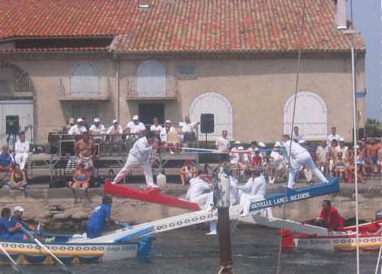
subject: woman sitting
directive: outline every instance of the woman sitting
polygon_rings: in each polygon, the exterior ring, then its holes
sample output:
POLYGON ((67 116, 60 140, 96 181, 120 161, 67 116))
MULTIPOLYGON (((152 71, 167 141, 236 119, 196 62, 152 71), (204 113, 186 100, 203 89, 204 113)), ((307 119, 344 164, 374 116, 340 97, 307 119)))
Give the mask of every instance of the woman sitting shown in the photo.
POLYGON ((20 169, 20 164, 16 163, 13 166, 13 171, 11 172, 10 179, 8 183, 11 189, 12 188, 23 190, 25 190, 25 189, 27 185, 25 171, 20 169))
POLYGON ((89 189, 89 183, 91 176, 90 171, 86 169, 84 164, 82 163, 78 165, 77 166, 75 171, 73 174, 73 181, 71 182, 69 182, 69 186, 74 189, 79 188, 89 189))

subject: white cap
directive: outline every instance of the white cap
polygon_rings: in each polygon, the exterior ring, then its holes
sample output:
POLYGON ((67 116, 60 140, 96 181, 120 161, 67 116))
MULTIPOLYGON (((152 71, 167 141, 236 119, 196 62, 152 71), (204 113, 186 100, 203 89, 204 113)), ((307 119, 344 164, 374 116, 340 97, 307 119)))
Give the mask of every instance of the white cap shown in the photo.
POLYGON ((81 118, 79 118, 76 120, 78 124, 78 122, 83 122, 83 119, 81 118))
POLYGON ((241 144, 241 143, 238 139, 237 141, 236 139, 235 144, 241 144))
POLYGON ((16 206, 15 208, 14 206, 14 212, 19 211, 20 212, 24 212, 24 208, 20 206, 16 206))
POLYGON ((139 119, 138 115, 134 115, 133 118, 133 120, 139 120, 139 119))
POLYGON ((345 140, 345 139, 341 137, 339 140, 340 142, 344 142, 345 140))
POLYGON ((115 119, 111 122, 114 124, 114 123, 118 123, 118 121, 119 120, 115 119))
POLYGON ((264 148, 265 146, 266 145, 262 142, 260 142, 259 141, 258 146, 264 148))
POLYGON ((274 147, 280 147, 281 145, 282 144, 278 141, 276 141, 274 145, 274 147))
POLYGON ((303 140, 299 140, 298 143, 300 144, 304 144, 305 142, 305 140, 301 139, 303 140))
POLYGON ((166 120, 165 123, 171 123, 171 120, 166 120))
POLYGON ((101 121, 100 118, 94 118, 94 122, 97 123, 95 122, 100 122, 101 121))

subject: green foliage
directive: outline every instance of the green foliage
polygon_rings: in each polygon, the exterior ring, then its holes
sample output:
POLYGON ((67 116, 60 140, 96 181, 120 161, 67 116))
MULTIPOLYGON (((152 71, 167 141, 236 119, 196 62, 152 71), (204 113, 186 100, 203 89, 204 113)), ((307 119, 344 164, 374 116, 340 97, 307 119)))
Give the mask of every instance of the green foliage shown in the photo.
POLYGON ((381 137, 382 134, 381 123, 376 120, 377 119, 368 118, 365 125, 366 137, 381 137))

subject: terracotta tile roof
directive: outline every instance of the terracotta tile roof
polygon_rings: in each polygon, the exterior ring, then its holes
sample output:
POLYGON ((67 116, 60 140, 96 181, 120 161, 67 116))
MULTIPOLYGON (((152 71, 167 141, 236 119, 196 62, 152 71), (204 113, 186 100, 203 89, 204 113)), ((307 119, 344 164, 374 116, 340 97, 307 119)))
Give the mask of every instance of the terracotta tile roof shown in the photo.
MULTIPOLYGON (((150 8, 138 8, 138 0, 5 0, 0 2, 0 39, 17 39, 21 37, 66 37, 115 35, 110 50, 134 53, 145 52, 257 52, 266 51, 276 52, 293 51, 299 48, 299 28, 301 23, 303 2, 306 1, 306 13, 302 48, 313 51, 342 51, 350 48, 346 34, 334 27, 334 5, 332 0, 178 0, 174 1, 164 0, 150 0, 150 8)), ((365 47, 359 35, 355 35, 356 48, 364 51, 365 47)))

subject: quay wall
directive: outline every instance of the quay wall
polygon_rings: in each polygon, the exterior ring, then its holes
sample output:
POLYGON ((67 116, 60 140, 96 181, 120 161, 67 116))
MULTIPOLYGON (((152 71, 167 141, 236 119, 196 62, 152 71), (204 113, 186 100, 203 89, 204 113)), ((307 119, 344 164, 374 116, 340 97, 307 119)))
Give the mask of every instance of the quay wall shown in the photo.
MULTIPOLYGON (((82 229, 87 218, 95 207, 101 202, 103 194, 102 188, 89 189, 89 196, 87 196, 84 190, 77 190, 77 201, 75 201, 72 191, 67 188, 33 188, 33 186, 25 191, 25 195, 19 190, 0 189, 0 208, 7 207, 12 208, 17 205, 25 207, 24 218, 39 222, 47 229, 52 230, 63 230, 67 229, 78 231, 82 229)), ((299 221, 314 218, 319 214, 322 199, 329 199, 338 210, 342 216, 346 219, 355 217, 355 205, 354 184, 341 184, 341 191, 338 193, 287 204, 285 212, 288 219, 299 221)), ((113 201, 112 212, 112 218, 123 221, 135 224, 168 217, 188 212, 187 210, 172 208, 152 203, 124 198, 115 197, 113 201)), ((359 189, 359 218, 365 220, 370 220, 374 218, 376 211, 382 208, 381 192, 382 188, 379 184, 374 184, 362 185, 359 189)), ((168 194, 183 197, 185 195, 187 188, 176 184, 168 184, 167 190, 162 191, 168 194)), ((282 206, 273 208, 273 213, 275 217, 281 217, 283 210, 282 206)), ((270 185, 270 191, 277 188, 278 186, 270 185)))

